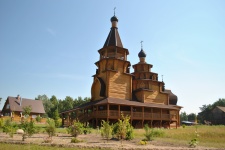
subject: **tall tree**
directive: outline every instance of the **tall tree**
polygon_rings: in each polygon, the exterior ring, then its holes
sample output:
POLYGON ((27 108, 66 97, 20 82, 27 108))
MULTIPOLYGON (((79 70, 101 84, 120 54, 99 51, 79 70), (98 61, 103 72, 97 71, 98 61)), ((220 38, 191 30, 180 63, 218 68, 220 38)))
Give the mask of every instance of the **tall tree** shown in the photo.
POLYGON ((66 97, 63 103, 64 105, 64 110, 68 110, 73 108, 73 103, 74 105, 73 98, 69 96, 66 96, 66 97))
POLYGON ((180 121, 182 122, 183 121, 187 121, 188 119, 188 114, 187 116, 186 112, 181 112, 180 117, 180 121))
POLYGON ((50 109, 54 106, 53 105, 47 96, 48 95, 43 94, 45 95, 38 95, 37 98, 34 99, 38 100, 42 100, 43 105, 47 116, 48 116, 48 113, 52 110, 50 109))
POLYGON ((51 109, 49 110, 52 110, 48 112, 48 117, 53 118, 54 112, 57 110, 58 113, 58 101, 55 95, 53 95, 50 99, 50 101, 52 105, 51 109))
POLYGON ((188 114, 188 121, 193 121, 194 122, 197 118, 196 114, 195 113, 192 113, 188 114))

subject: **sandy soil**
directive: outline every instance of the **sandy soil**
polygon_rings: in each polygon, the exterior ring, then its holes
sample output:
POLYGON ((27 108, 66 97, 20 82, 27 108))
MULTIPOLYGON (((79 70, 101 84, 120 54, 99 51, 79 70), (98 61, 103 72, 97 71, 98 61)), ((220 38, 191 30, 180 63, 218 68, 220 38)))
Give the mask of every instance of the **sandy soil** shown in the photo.
POLYGON ((205 147, 190 148, 187 146, 174 145, 166 143, 161 143, 157 141, 152 141, 147 143, 149 144, 145 145, 140 145, 139 143, 140 139, 136 139, 129 141, 123 141, 121 146, 121 142, 117 140, 109 140, 108 142, 104 139, 98 134, 78 135, 78 139, 84 141, 80 143, 72 143, 70 142, 72 137, 67 134, 62 134, 60 133, 53 137, 52 139, 52 143, 44 143, 44 139, 48 138, 47 134, 35 134, 31 137, 26 139, 25 142, 22 142, 22 136, 18 134, 14 134, 14 138, 10 138, 8 134, 7 136, 5 133, 0 133, 0 142, 13 143, 19 143, 23 144, 27 143, 27 144, 31 143, 35 144, 52 146, 67 147, 96 148, 107 149, 111 149, 115 150, 119 149, 130 150, 145 150, 149 149, 154 150, 179 150, 177 149, 188 150, 188 149, 193 150, 197 149, 200 150, 209 150, 214 148, 203 148, 205 147))

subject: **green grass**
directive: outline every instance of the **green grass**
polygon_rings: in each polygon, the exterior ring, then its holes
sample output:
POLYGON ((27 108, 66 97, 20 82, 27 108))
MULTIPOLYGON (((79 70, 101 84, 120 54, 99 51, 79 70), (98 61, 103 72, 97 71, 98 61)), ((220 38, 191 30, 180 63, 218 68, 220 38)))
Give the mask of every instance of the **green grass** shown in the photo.
MULTIPOLYGON (((225 126, 211 126, 199 125, 197 126, 186 126, 185 128, 181 127, 180 127, 177 129, 159 129, 162 130, 166 133, 165 134, 164 136, 159 138, 155 138, 155 140, 168 143, 180 145, 188 145, 189 142, 194 138, 195 138, 195 132, 197 128, 197 132, 199 135, 198 139, 199 141, 199 146, 210 147, 220 148, 224 148, 225 146, 225 126)), ((140 129, 136 129, 135 132, 135 137, 138 138, 144 138, 143 134, 145 133, 144 130, 140 129)))
MULTIPOLYGON (((79 150, 82 148, 77 148, 73 147, 74 148, 57 147, 42 146, 29 144, 25 145, 15 144, 9 144, 1 143, 0 150, 11 150, 9 149, 13 150, 11 149, 22 150, 79 150)), ((81 149, 84 150, 100 150, 97 148, 83 148, 81 149)))

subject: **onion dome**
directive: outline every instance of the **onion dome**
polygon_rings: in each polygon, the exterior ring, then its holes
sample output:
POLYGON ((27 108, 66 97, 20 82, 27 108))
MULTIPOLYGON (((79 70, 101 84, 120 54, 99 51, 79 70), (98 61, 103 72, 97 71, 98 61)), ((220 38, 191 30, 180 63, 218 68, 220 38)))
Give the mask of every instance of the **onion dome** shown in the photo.
POLYGON ((118 22, 118 18, 114 15, 111 19, 111 22, 116 21, 118 22))
POLYGON ((138 57, 146 57, 146 54, 142 48, 141 50, 138 54, 138 57))
POLYGON ((169 104, 172 105, 176 105, 178 100, 177 96, 174 94, 173 94, 171 90, 167 90, 167 88, 164 92, 169 94, 169 104))

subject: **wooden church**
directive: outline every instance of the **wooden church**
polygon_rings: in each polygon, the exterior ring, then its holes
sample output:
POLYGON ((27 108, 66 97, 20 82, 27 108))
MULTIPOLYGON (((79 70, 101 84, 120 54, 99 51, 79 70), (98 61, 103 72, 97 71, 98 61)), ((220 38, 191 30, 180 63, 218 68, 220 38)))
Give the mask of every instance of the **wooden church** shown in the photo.
POLYGON ((153 66, 145 61, 146 54, 142 48, 138 55, 140 61, 137 64, 133 65, 134 72, 130 74, 130 63, 127 59, 127 55, 129 55, 128 49, 124 48, 117 29, 118 18, 114 15, 111 19, 112 26, 104 45, 98 52, 99 54, 99 60, 94 64, 97 66, 96 73, 93 77, 93 83, 91 89, 91 101, 75 108, 62 112, 61 113, 63 117, 62 122, 63 126, 69 126, 76 119, 93 127, 101 126, 101 120, 105 120, 111 123, 115 123, 121 118, 121 114, 130 116, 131 125, 136 128, 142 128, 145 124, 149 124, 150 127, 154 127, 177 128, 180 124, 180 119, 179 112, 182 107, 177 105, 177 96, 173 94, 170 90, 166 90, 164 86, 165 85, 163 81, 158 81, 158 74, 150 71, 153 66))

